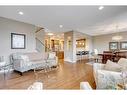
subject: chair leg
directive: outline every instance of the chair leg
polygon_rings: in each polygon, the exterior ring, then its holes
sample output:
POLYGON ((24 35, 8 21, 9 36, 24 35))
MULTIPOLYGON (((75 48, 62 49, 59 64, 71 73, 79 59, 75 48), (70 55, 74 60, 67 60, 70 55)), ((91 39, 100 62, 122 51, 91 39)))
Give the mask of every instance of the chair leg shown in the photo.
POLYGON ((20 75, 23 76, 23 74, 24 73, 20 72, 20 75))

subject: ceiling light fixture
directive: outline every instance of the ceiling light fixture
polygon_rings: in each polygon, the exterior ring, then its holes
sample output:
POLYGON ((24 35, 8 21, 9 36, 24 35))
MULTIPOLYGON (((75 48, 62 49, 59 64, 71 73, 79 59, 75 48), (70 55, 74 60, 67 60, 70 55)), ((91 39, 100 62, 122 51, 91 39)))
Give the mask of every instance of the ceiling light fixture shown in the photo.
POLYGON ((123 39, 123 38, 120 34, 119 36, 118 26, 116 26, 116 33, 118 30, 118 33, 114 36, 112 38, 113 41, 119 41, 123 39))
POLYGON ((48 33, 47 35, 51 36, 55 34, 52 33, 48 33))
POLYGON ((24 15, 25 14, 21 11, 17 13, 20 15, 24 15))
POLYGON ((118 35, 115 36, 114 37, 113 35, 112 40, 116 41, 120 41, 122 38, 122 36, 118 35))
POLYGON ((101 6, 97 9, 101 10, 105 7, 103 6, 101 6))
POLYGON ((60 28, 64 27, 62 26, 64 25, 59 25, 60 28))

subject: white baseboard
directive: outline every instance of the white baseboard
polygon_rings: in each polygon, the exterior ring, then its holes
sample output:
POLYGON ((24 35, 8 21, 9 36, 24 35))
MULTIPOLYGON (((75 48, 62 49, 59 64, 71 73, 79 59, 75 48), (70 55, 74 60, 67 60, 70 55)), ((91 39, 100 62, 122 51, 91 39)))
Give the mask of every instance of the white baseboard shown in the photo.
POLYGON ((76 63, 76 61, 73 61, 69 59, 64 59, 64 61, 72 63, 76 63))

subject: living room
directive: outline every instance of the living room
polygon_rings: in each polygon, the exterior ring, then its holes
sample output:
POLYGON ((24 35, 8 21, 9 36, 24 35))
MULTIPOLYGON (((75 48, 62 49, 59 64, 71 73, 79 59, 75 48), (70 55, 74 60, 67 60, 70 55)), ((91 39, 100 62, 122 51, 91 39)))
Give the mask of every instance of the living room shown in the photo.
POLYGON ((106 90, 110 89, 121 90, 127 90, 127 72, 126 74, 127 66, 127 27, 127 10, 126 12, 127 6, 101 6, 95 5, 97 6, 0 6, 0 43, 1 41, 0 50, 0 89, 8 89, 16 90, 14 89, 23 90, 52 90, 62 90, 66 89, 69 90, 71 89, 76 90, 99 90, 101 89, 106 90))

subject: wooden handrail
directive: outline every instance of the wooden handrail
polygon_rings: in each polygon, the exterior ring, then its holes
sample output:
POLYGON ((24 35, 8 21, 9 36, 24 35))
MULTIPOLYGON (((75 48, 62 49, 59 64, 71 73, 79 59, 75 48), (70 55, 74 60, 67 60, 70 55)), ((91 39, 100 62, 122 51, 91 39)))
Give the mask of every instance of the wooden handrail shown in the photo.
POLYGON ((44 29, 45 28, 40 28, 36 31, 35 32, 35 33, 40 32, 40 30, 44 29))

